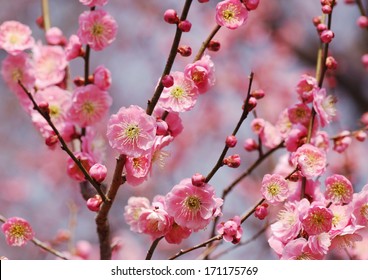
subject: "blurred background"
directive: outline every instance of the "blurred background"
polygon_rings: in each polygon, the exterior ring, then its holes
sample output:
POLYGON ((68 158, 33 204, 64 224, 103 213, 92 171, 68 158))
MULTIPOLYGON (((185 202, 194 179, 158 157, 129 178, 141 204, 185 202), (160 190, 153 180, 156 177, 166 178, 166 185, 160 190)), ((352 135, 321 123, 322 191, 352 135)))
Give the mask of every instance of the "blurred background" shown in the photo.
MULTIPOLYGON (((151 200, 157 194, 164 195, 183 178, 191 177, 196 171, 206 175, 215 164, 223 148, 225 139, 233 130, 241 114, 241 109, 248 85, 248 75, 254 70, 255 76, 253 89, 263 89, 267 96, 257 105, 257 115, 274 123, 283 109, 297 102, 296 85, 302 73, 314 75, 319 39, 312 22, 313 17, 321 15, 320 1, 272 0, 261 0, 258 9, 250 13, 247 23, 239 29, 233 31, 222 28, 215 37, 221 44, 220 52, 209 53, 216 66, 216 84, 209 92, 201 96, 193 110, 181 115, 185 131, 166 149, 172 155, 167 158, 165 168, 154 167, 151 178, 145 183, 137 187, 122 185, 110 215, 113 235, 122 248, 114 258, 129 259, 144 258, 150 242, 150 237, 130 232, 123 218, 124 208, 130 195, 145 196, 151 200)), ((65 174, 66 158, 63 152, 49 150, 30 120, 4 82, 0 79, 0 213, 6 217, 19 216, 29 221, 38 239, 49 242, 61 251, 89 250, 88 258, 98 258, 98 246, 93 213, 88 210, 80 194, 79 186, 65 174), (70 234, 70 240, 59 245, 54 243, 57 237, 66 233, 70 234)), ((135 104, 145 108, 163 70, 175 31, 175 27, 162 21, 165 9, 174 8, 180 13, 185 0, 159 0, 143 1, 112 0, 104 7, 117 21, 119 26, 117 39, 111 46, 100 52, 91 52, 91 70, 102 64, 111 70, 113 83, 109 92, 114 100, 110 113, 115 113, 120 107, 135 104)), ((335 36, 330 48, 331 53, 339 63, 338 69, 326 78, 324 86, 338 98, 338 119, 326 129, 332 136, 344 129, 353 130, 359 128, 359 118, 368 108, 368 84, 367 71, 361 62, 361 56, 368 51, 368 31, 358 28, 356 21, 360 15, 358 7, 339 1, 333 15, 332 26, 335 36)), ((260 198, 259 185, 265 173, 271 173, 283 151, 279 151, 268 159, 254 172, 239 184, 227 198, 224 207, 224 220, 243 214, 260 198)), ((173 71, 183 71, 186 64, 191 63, 201 44, 215 26, 215 6, 219 1, 211 0, 203 5, 194 0, 188 18, 192 23, 192 31, 183 34, 181 43, 191 46, 194 55, 186 58, 177 56, 173 71)), ((353 142, 351 148, 344 154, 330 153, 329 164, 332 173, 339 170, 350 177, 357 192, 367 183, 367 143, 353 142)), ((30 26, 36 39, 44 41, 44 35, 34 21, 42 14, 40 0, 0 0, 0 22, 16 20, 30 26)), ((238 145, 232 152, 241 154, 242 164, 238 169, 223 168, 210 180, 220 197, 223 190, 251 165, 257 158, 256 154, 246 152, 242 147, 244 140, 250 137, 255 138, 248 126, 253 118, 249 115, 238 135, 238 145)), ((78 15, 87 9, 76 0, 50 0, 51 22, 62 30, 67 38, 78 30, 78 15)), ((273 259, 277 258, 267 244, 267 234, 262 234, 255 241, 224 254, 219 258, 230 259, 273 259)), ((54 257, 29 244, 22 248, 8 247, 3 236, 0 236, 0 255, 13 259, 53 259, 54 257)), ((165 259, 182 249, 192 246, 204 240, 210 235, 212 224, 207 230, 194 234, 180 245, 171 245, 161 241, 153 258, 165 259)), ((267 222, 252 217, 244 223, 244 242, 264 227, 267 222)), ((106 163, 111 178, 117 153, 106 147, 106 163)), ((71 63, 71 77, 83 74, 83 60, 77 59, 71 63)), ((201 249, 182 257, 192 259, 200 255, 201 249)), ((106 131, 106 123, 102 122, 98 128, 103 138, 106 131)), ((347 258, 336 253, 329 258, 347 258)), ((217 252, 232 246, 225 243, 217 252)), ((7 54, 0 50, 0 62, 7 54)))

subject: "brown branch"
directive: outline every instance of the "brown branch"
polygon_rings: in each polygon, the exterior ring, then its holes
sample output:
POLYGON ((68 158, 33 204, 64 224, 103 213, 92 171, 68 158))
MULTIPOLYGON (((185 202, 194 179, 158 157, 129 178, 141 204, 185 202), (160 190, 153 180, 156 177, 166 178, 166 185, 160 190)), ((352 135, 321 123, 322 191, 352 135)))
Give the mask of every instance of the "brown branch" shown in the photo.
POLYGON ((201 47, 198 52, 196 56, 195 57, 194 62, 200 59, 201 59, 202 56, 205 50, 210 42, 216 34, 220 29, 221 27, 220 25, 216 25, 211 32, 204 42, 202 43, 201 47))
POLYGON ((145 260, 151 260, 151 259, 156 248, 158 244, 163 238, 165 236, 162 236, 158 238, 153 241, 153 243, 152 243, 150 248, 147 253, 145 260))
POLYGON ((104 201, 107 199, 105 195, 102 191, 101 189, 101 185, 92 178, 82 164, 79 159, 78 160, 72 151, 71 151, 65 141, 52 121, 50 115, 42 111, 38 105, 35 101, 32 95, 25 87, 19 79, 18 84, 20 85, 31 101, 33 105, 33 109, 37 111, 46 121, 53 131, 57 137, 61 145, 61 149, 65 151, 75 163, 77 165, 84 175, 86 180, 90 182, 92 186, 93 186, 104 201))
MULTIPOLYGON (((178 26, 177 26, 175 35, 172 44, 171 48, 165 67, 155 91, 152 97, 148 102, 146 112, 148 115, 152 115, 154 109, 160 97, 164 87, 162 83, 162 79, 165 75, 169 75, 177 54, 177 50, 179 45, 182 33, 178 26)), ((190 7, 192 3, 192 0, 186 0, 180 19, 181 21, 185 20, 188 14, 190 7)))
POLYGON ((110 241, 110 227, 108 219, 108 215, 117 193, 119 188, 126 181, 122 175, 122 174, 126 159, 126 155, 120 155, 116 160, 116 165, 112 181, 107 193, 107 200, 102 203, 100 210, 95 218, 100 247, 100 259, 107 260, 111 259, 112 251, 110 241))

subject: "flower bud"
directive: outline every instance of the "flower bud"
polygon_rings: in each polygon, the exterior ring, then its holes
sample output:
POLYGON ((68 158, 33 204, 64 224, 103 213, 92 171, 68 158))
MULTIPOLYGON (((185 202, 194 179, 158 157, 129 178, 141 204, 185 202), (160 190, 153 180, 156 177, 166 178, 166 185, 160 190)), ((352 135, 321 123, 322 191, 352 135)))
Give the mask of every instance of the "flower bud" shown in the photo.
POLYGON ((36 22, 37 26, 41 29, 44 29, 44 21, 43 16, 39 16, 36 20, 36 22))
POLYGON ((54 147, 58 142, 58 137, 56 135, 52 135, 48 137, 45 140, 45 144, 50 147, 54 147))
POLYGON ((156 131, 156 135, 158 136, 163 135, 167 135, 168 129, 168 125, 165 121, 161 119, 157 119, 156 122, 157 127, 156 131))
POLYGON ((268 214, 268 205, 267 203, 263 203, 263 204, 257 206, 255 212, 254 211, 255 217, 256 217, 261 220, 263 220, 268 214))
POLYGON ((93 74, 93 83, 100 89, 104 91, 108 90, 110 88, 112 80, 111 77, 111 72, 105 67, 101 65, 95 69, 95 70, 93 74))
POLYGON ((367 28, 368 26, 368 17, 366 16, 360 16, 357 21, 357 25, 361 28, 367 28))
POLYGON ((318 32, 322 32, 328 29, 327 25, 326 25, 322 23, 318 24, 316 27, 318 32))
POLYGON ((201 174, 200 173, 196 173, 192 176, 191 180, 192 178, 192 185, 198 187, 202 187, 205 183, 206 178, 201 174))
POLYGON ((178 28, 183 32, 189 32, 191 28, 192 24, 187 20, 183 20, 185 21, 180 21, 178 25, 178 28))
POLYGON ((172 24, 177 24, 179 22, 179 18, 176 11, 172 9, 169 9, 165 11, 164 15, 164 19, 167 23, 172 24))
POLYGON ((360 130, 355 133, 355 137, 358 141, 363 142, 364 142, 367 137, 367 133, 364 131, 362 130, 360 130))
POLYGON ((215 40, 211 40, 208 45, 207 48, 210 51, 216 52, 220 50, 221 45, 219 41, 215 40))
POLYGON ((368 68, 368 54, 364 54, 361 59, 363 65, 367 70, 368 68))
POLYGON ((85 81, 83 77, 77 76, 79 77, 76 77, 73 81, 73 83, 76 84, 74 85, 78 87, 83 86, 85 81))
POLYGON ((245 150, 249 152, 252 151, 256 150, 258 149, 258 145, 254 139, 249 138, 247 139, 246 139, 243 146, 245 150))
POLYGON ((107 170, 106 166, 98 163, 96 163, 89 169, 89 173, 91 177, 99 183, 101 183, 105 179, 107 174, 107 170))
POLYGON ((209 0, 198 0, 199 3, 204 3, 209 2, 209 0))
POLYGON ((325 14, 331 14, 332 10, 331 6, 329 5, 323 5, 322 8, 322 12, 325 14))
POLYGON ((321 22, 321 17, 319 16, 317 16, 313 18, 313 24, 317 27, 321 22))
POLYGON ((186 45, 181 45, 183 46, 179 46, 177 52, 183 56, 183 57, 187 57, 191 55, 192 53, 192 51, 191 47, 186 45))
POLYGON ((164 75, 166 76, 163 76, 161 80, 162 84, 165 88, 169 88, 169 87, 173 86, 174 82, 174 80, 173 76, 169 75, 164 75))
POLYGON ((236 136, 232 135, 231 135, 227 136, 227 137, 225 142, 227 147, 231 148, 235 147, 237 143, 237 139, 236 136))
POLYGON ((86 203, 87 203, 87 205, 88 209, 94 212, 98 212, 102 203, 102 199, 99 195, 95 195, 95 196, 88 199, 86 203))
POLYGON ((264 90, 260 89, 256 89, 258 90, 253 90, 251 93, 251 97, 253 97, 257 99, 257 100, 262 99, 265 95, 265 94, 264 90))
POLYGON ((49 116, 50 112, 49 105, 47 102, 43 101, 44 102, 40 102, 38 105, 39 108, 42 114, 42 115, 47 116, 49 116))
POLYGON ((223 164, 224 164, 232 168, 236 168, 240 166, 241 162, 241 159, 239 155, 237 154, 233 154, 235 155, 232 155, 228 157, 223 160, 223 164))
POLYGON ((250 10, 254 10, 258 7, 259 3, 260 0, 243 0, 243 2, 245 5, 247 9, 247 10, 252 11, 250 10))
POLYGON ((253 110, 257 105, 257 99, 253 97, 250 97, 247 104, 246 105, 246 110, 249 112, 253 110))
POLYGON ((338 64, 334 57, 330 56, 329 55, 326 59, 326 65, 327 69, 329 69, 333 70, 337 69, 338 64))
POLYGON ((334 37, 334 33, 330 30, 326 30, 322 31, 322 32, 320 36, 321 41, 324 43, 330 43, 334 37))
POLYGON ((360 121, 363 125, 368 126, 368 112, 367 112, 363 113, 363 114, 360 119, 360 121))

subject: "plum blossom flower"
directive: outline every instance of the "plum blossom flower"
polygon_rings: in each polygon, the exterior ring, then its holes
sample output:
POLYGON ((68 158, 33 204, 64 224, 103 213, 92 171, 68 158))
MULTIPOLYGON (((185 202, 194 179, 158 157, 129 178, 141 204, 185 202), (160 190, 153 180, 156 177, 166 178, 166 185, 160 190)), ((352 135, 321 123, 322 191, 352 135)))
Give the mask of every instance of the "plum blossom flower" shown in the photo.
POLYGON ((302 238, 298 238, 296 239, 291 241, 287 243, 283 250, 281 258, 283 260, 315 260, 322 259, 323 255, 311 250, 308 245, 308 243, 306 239, 302 238))
POLYGON ((330 233, 323 232, 323 233, 316 235, 310 236, 308 239, 308 245, 311 251, 317 253, 321 255, 326 255, 331 244, 331 238, 329 234, 330 233))
POLYGON ((313 106, 318 116, 322 127, 323 127, 330 123, 335 116, 337 111, 335 105, 337 101, 337 99, 333 96, 332 95, 326 96, 326 90, 323 88, 318 91, 315 91, 313 95, 313 106))
POLYGON ((222 235, 224 240, 228 242, 233 242, 231 243, 236 244, 240 242, 243 231, 242 227, 241 226, 241 220, 239 216, 235 216, 235 217, 225 222, 222 222, 217 225, 217 229, 218 233, 222 235))
POLYGON ((189 229, 181 226, 174 222, 173 223, 171 227, 167 233, 165 235, 165 239, 168 243, 173 244, 179 244, 183 241, 182 240, 187 238, 191 235, 192 231, 192 230, 189 229))
POLYGON ((248 16, 248 11, 244 5, 238 0, 226 0, 219 2, 216 6, 216 21, 218 25, 227 27, 228 29, 232 29, 232 30, 236 29, 242 25, 246 20, 248 16))
MULTIPOLYGON (((64 90, 59 87, 55 86, 51 86, 37 92, 34 97, 35 101, 39 104, 44 103, 48 104, 49 114, 51 120, 61 134, 66 140, 70 139, 70 134, 74 132, 70 130, 71 126, 67 119, 67 113, 71 105, 71 95, 69 91, 64 90)), ((33 123, 39 130, 44 138, 45 138, 55 135, 52 129, 44 118, 36 111, 32 111, 31 114, 33 123)))
POLYGON ((31 227, 27 221, 21 218, 17 217, 13 217, 8 219, 7 219, 5 223, 1 227, 3 232, 5 235, 8 245, 13 246, 22 246, 24 245, 30 240, 34 237, 34 233, 31 227))
POLYGON ((108 46, 115 40, 117 32, 117 24, 114 18, 105 11, 103 10, 95 10, 93 11, 86 11, 81 14, 79 18, 79 28, 77 32, 78 35, 82 44, 88 44, 93 50, 98 51, 102 50, 108 46))
POLYGON ((204 55, 201 59, 191 64, 189 64, 185 67, 184 72, 185 76, 188 77, 193 80, 193 81, 197 87, 200 94, 207 92, 209 88, 213 86, 215 82, 215 78, 214 73, 215 69, 214 64, 211 59, 209 55, 204 55))
POLYGON ((68 114, 69 120, 78 125, 84 127, 95 124, 104 118, 108 111, 112 103, 112 100, 107 91, 100 90, 96 85, 90 84, 89 85, 76 88, 73 94, 72 100, 72 104, 69 110, 68 114))
POLYGON ((309 103, 313 101, 313 96, 314 92, 318 90, 317 80, 314 77, 304 74, 298 82, 296 90, 299 95, 299 99, 304 103, 309 103))
POLYGON ((311 110, 306 104, 302 103, 301 103, 293 106, 288 109, 288 116, 290 121, 294 124, 298 124, 298 123, 303 125, 306 126, 308 125, 311 115, 311 110))
POLYGON ((148 199, 144 197, 137 197, 133 196, 128 199, 128 202, 124 209, 124 216, 125 220, 130 227, 130 230, 134 232, 140 232, 138 225, 138 221, 139 217, 143 210, 151 208, 150 207, 150 203, 148 199))
POLYGON ((30 90, 33 88, 35 82, 34 71, 30 58, 26 53, 21 53, 17 55, 9 55, 3 60, 2 64, 1 73, 4 80, 7 85, 17 96, 20 100, 21 104, 27 108, 31 103, 28 97, 18 83, 20 80, 26 88, 30 90))
POLYGON ((288 184, 284 177, 278 174, 266 174, 263 178, 262 182, 261 191, 262 194, 265 199, 271 204, 276 204, 285 201, 288 196, 289 193, 288 184))
POLYGON ((20 53, 25 50, 32 48, 34 44, 34 40, 32 36, 31 37, 32 31, 28 26, 16 21, 4 21, 0 26, 0 49, 4 49, 6 51, 11 55, 16 55, 20 53))
MULTIPOLYGON (((168 126, 167 131, 170 136, 175 137, 179 135, 183 130, 183 127, 181 119, 179 115, 179 113, 174 112, 170 112, 165 119, 165 121, 167 125, 168 126)), ((159 106, 156 106, 153 112, 153 116, 160 120, 165 111, 164 109, 159 106)))
POLYGON ((166 110, 170 112, 183 112, 188 111, 193 108, 196 102, 198 95, 198 90, 193 81, 185 76, 183 72, 173 72, 171 74, 174 79, 174 84, 168 88, 164 88, 159 101, 159 106, 166 110))
POLYGON ((59 46, 45 46, 38 44, 33 48, 34 70, 35 68, 36 86, 42 89, 52 85, 55 85, 59 83, 64 79, 65 75, 65 70, 67 63, 64 50, 59 46))
POLYGON ((171 227, 172 223, 172 219, 167 212, 162 207, 156 206, 152 210, 152 208, 147 209, 143 209, 139 216, 138 223, 139 231, 143 233, 148 234, 154 239, 161 237, 168 233, 171 227))
POLYGON ((196 231, 204 228, 210 223, 211 219, 221 214, 219 208, 222 204, 222 199, 216 198, 214 189, 210 184, 206 184, 201 187, 192 186, 191 178, 187 178, 182 180, 179 184, 174 186, 172 190, 166 195, 166 199, 167 211, 173 216, 176 223, 181 226, 196 231))
POLYGON ((353 213, 356 218, 356 224, 360 225, 367 226, 368 222, 368 185, 365 185, 361 191, 360 192, 353 195, 353 199, 352 203, 353 207, 353 213))
MULTIPOLYGON (((82 182, 86 180, 84 174, 77 164, 74 162, 72 158, 68 158, 67 165, 67 174, 73 179, 79 182, 82 182)), ((91 167, 95 164, 94 159, 87 153, 81 152, 77 152, 76 151, 75 156, 79 161, 87 172, 89 171, 91 167)))
POLYGON ((326 153, 323 151, 310 144, 305 144, 300 147, 297 150, 292 156, 292 161, 294 165, 299 167, 302 174, 304 176, 308 179, 321 175, 325 171, 326 165, 326 153))
POLYGON ((116 114, 112 115, 108 123, 107 133, 107 137, 112 148, 116 149, 121 153, 131 157, 138 157, 149 152, 152 147, 153 147, 156 133, 156 121, 154 117, 147 115, 145 111, 139 106, 132 105, 128 108, 122 107, 116 114))
POLYGON ((107 90, 110 88, 111 84, 111 72, 105 67, 101 65, 95 69, 95 70, 93 74, 93 80, 94 84, 102 90, 107 90))
POLYGON ((97 6, 103 6, 107 4, 108 0, 79 0, 80 3, 84 5, 86 5, 90 7, 97 6))
POLYGON ((306 214, 302 219, 302 224, 305 231, 310 235, 316 235, 320 234, 324 232, 328 232, 330 231, 332 227, 332 223, 333 215, 331 210, 327 208, 322 206, 315 205, 310 207, 306 214))
POLYGON ((136 186, 142 183, 146 180, 150 170, 151 170, 152 162, 152 158, 151 154, 147 154, 137 157, 127 157, 125 165, 126 177, 127 183, 133 186, 136 186))
POLYGON ((82 45, 78 36, 73 34, 74 35, 71 35, 65 49, 65 55, 67 60, 69 61, 74 59, 80 56, 82 56, 83 52, 82 45))
POLYGON ((337 174, 328 177, 325 181, 326 188, 325 195, 326 199, 331 200, 332 203, 337 204, 346 204, 351 202, 353 197, 353 188, 351 183, 345 176, 337 174))
POLYGON ((46 31, 46 35, 45 33, 47 43, 51 45, 59 45, 64 46, 67 42, 67 41, 62 32, 58 27, 52 27, 46 31))

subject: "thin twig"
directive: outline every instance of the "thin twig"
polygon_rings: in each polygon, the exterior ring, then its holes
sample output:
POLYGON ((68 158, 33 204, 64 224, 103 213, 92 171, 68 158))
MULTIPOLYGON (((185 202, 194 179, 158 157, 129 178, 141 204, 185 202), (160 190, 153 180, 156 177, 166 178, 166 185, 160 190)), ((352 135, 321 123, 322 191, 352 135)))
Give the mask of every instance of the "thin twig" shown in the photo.
POLYGON ((42 14, 44 30, 47 31, 51 28, 51 24, 49 8, 49 4, 48 0, 42 0, 41 4, 42 6, 42 14))
POLYGON ((151 260, 151 259, 156 248, 158 244, 163 238, 165 236, 162 236, 154 240, 150 248, 147 253, 145 260, 151 260))
POLYGON ((32 95, 26 88, 22 83, 21 81, 18 81, 19 86, 20 85, 31 101, 33 105, 33 109, 37 111, 46 121, 53 131, 57 137, 61 145, 61 149, 65 151, 79 168, 82 172, 84 175, 86 180, 88 180, 98 193, 104 201, 107 200, 107 199, 105 195, 102 191, 99 183, 94 180, 89 174, 80 161, 69 148, 65 141, 52 121, 50 115, 43 112, 35 101, 32 95))
POLYGON ((220 25, 216 25, 211 32, 204 42, 202 43, 201 47, 198 52, 196 56, 195 57, 194 62, 200 59, 201 59, 202 56, 205 50, 210 42, 216 34, 220 29, 221 27, 220 25))
MULTIPOLYGON (((152 97, 148 102, 146 112, 148 115, 152 115, 154 109, 160 97, 164 87, 161 80, 166 75, 170 74, 171 69, 175 60, 177 53, 177 49, 178 49, 182 33, 178 26, 177 26, 175 35, 172 44, 171 48, 165 67, 155 91, 152 97)), ((181 21, 186 19, 187 16, 191 5, 192 4, 192 0, 186 0, 180 19, 181 21)))

